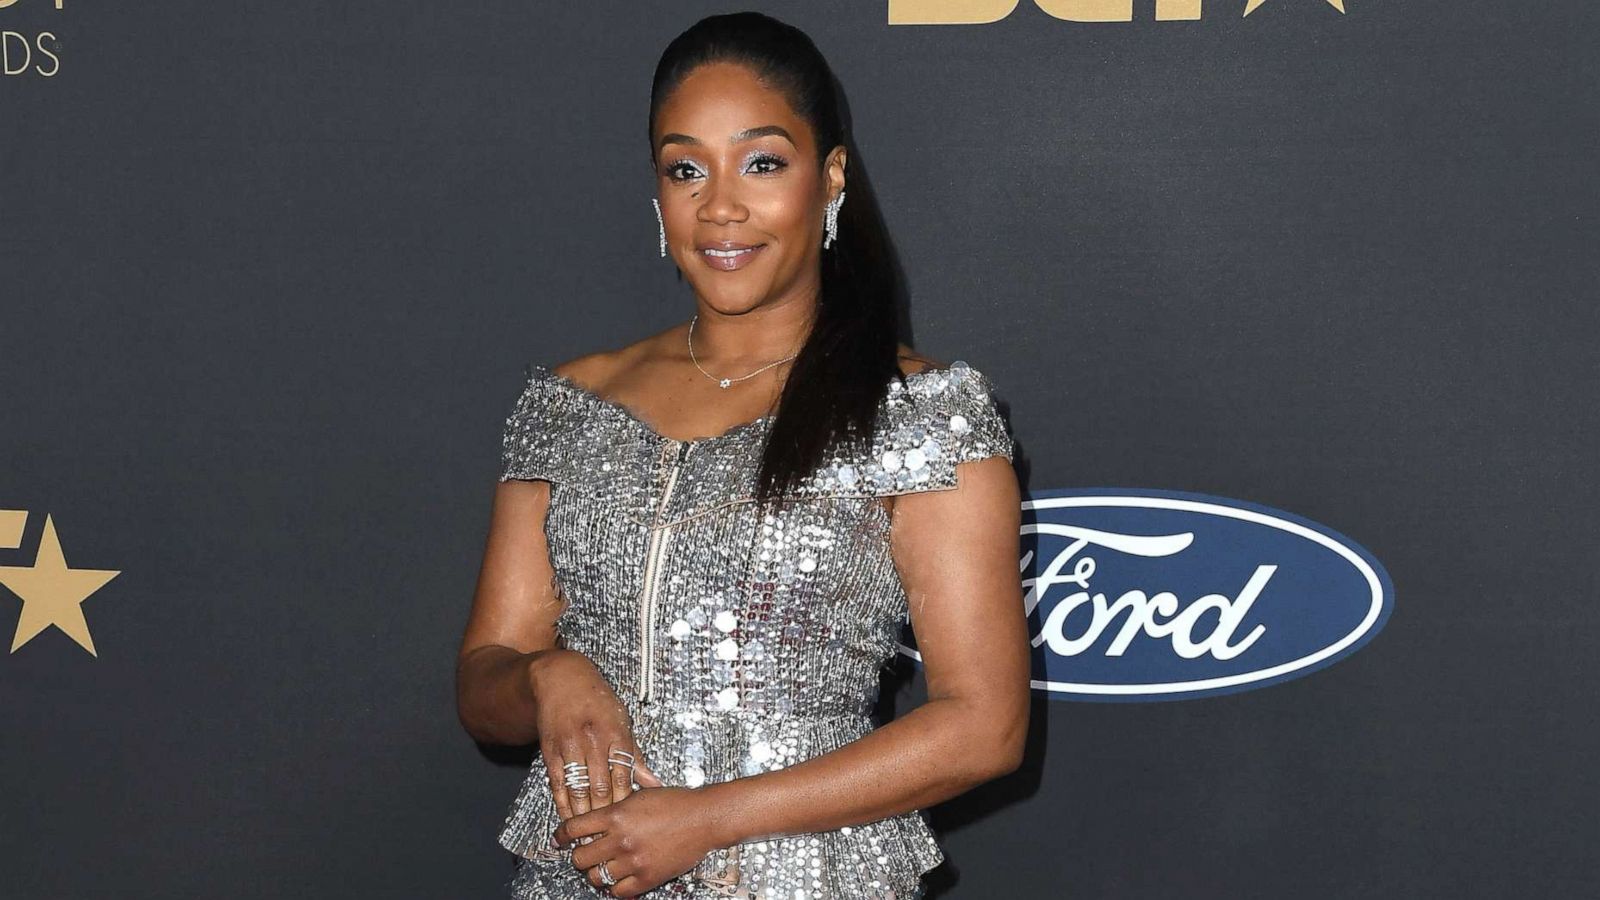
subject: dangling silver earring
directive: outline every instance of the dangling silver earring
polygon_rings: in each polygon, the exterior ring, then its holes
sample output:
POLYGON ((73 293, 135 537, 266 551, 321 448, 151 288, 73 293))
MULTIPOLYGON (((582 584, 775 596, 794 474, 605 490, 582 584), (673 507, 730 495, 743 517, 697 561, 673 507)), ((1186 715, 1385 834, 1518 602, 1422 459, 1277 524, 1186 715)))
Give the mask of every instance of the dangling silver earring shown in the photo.
POLYGON ((841 190, 838 196, 827 204, 826 211, 826 234, 823 244, 824 249, 829 248, 832 242, 837 239, 837 221, 838 213, 844 199, 845 191, 841 190))
POLYGON ((664 223, 658 200, 652 197, 652 203, 655 209, 655 213, 658 220, 660 256, 664 257, 667 255, 666 246, 666 241, 664 229, 664 223))

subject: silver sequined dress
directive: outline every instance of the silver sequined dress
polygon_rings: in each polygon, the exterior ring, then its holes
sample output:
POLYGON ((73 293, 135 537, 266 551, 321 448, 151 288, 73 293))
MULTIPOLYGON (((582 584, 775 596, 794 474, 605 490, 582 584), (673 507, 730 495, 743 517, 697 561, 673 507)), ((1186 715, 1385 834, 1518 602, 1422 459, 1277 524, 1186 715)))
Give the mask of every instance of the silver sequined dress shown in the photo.
MULTIPOLYGON (((890 521, 879 496, 955 488, 957 463, 998 455, 1012 459, 1013 446, 983 373, 960 361, 890 381, 871 452, 830 459, 809 477, 796 503, 780 514, 762 514, 754 500, 755 477, 770 415, 712 437, 685 442, 661 436, 625 408, 538 364, 528 364, 525 384, 505 425, 501 479, 547 480, 552 488, 545 530, 551 561, 566 604, 556 623, 564 645, 591 658, 629 709, 640 750, 663 782, 693 787, 774 770, 835 749, 870 732, 881 670, 896 652, 900 629, 909 619, 907 598, 890 553, 890 521)), ((945 858, 921 810, 832 831, 768 838, 711 853, 695 869, 646 893, 643 897, 736 897, 817 900, 909 900, 922 894, 921 875, 945 858)), ((498 840, 520 859, 509 889, 520 900, 602 897, 571 863, 571 848, 548 847, 559 821, 542 758, 536 754, 498 840)))

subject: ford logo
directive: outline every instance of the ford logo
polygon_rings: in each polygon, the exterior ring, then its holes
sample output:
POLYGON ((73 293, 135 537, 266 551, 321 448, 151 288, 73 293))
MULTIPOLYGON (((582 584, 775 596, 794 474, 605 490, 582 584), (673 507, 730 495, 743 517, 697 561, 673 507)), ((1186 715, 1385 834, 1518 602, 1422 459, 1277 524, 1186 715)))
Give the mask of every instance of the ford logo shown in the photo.
MULTIPOLYGON (((1084 489, 1030 492, 1023 505, 1021 570, 1034 652, 1032 686, 1057 698, 1105 702, 1176 700, 1255 689, 1310 674, 1354 653, 1384 627, 1393 606, 1393 584, 1371 552, 1334 530, 1291 513, 1248 502, 1194 493, 1140 489, 1084 489)), ((902 652, 920 661, 916 650, 902 645, 902 652)))

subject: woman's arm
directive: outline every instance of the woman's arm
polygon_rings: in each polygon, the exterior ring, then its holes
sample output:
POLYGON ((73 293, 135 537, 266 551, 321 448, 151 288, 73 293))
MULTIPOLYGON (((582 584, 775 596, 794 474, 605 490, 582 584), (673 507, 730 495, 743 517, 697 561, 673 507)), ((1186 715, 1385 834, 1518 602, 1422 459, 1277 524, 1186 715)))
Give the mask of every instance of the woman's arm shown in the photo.
POLYGON ((535 678, 550 656, 560 653, 554 622, 562 606, 542 529, 551 493, 548 481, 513 481, 500 482, 495 490, 486 549, 458 659, 456 683, 458 715, 464 728, 478 742, 524 746, 538 741, 535 678))
POLYGON ((912 623, 924 665, 929 700, 852 743, 786 768, 701 787, 716 814, 719 847, 779 835, 830 830, 931 806, 1016 769, 1021 764, 1029 716, 1030 686, 1029 642, 1019 570, 1020 491, 1014 471, 1003 457, 961 463, 957 489, 903 494, 894 499, 892 551, 908 595, 912 623))
POLYGON ((558 647, 555 624, 563 603, 543 533, 550 497, 549 482, 512 480, 497 485, 484 561, 457 663, 457 714, 468 733, 481 742, 515 745, 537 743, 547 771, 554 804, 563 819, 609 805, 631 795, 633 781, 652 787, 662 786, 633 737, 628 712, 594 662, 579 652, 558 647), (581 761, 590 775, 586 791, 566 787, 564 765, 581 761), (631 753, 636 768, 610 765, 611 750, 631 753))
POLYGON ((906 589, 929 691, 929 701, 849 744, 785 768, 694 788, 671 786, 637 792, 625 802, 566 819, 554 834, 559 845, 572 847, 572 861, 598 888, 602 883, 597 864, 609 860, 622 874, 612 895, 630 898, 686 871, 712 850, 767 837, 832 830, 934 805, 1019 767, 1028 724, 1030 693, 1029 641, 1019 572, 1020 490, 1013 470, 1003 457, 960 463, 957 489, 906 494, 896 497, 891 540, 895 563, 906 589))

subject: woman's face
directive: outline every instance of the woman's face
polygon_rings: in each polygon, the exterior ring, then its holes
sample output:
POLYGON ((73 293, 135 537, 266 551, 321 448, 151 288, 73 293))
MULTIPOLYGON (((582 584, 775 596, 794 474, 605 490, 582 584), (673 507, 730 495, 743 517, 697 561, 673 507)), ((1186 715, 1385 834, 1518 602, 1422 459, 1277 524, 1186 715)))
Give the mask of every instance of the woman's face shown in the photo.
POLYGON ((813 303, 819 286, 825 204, 843 187, 845 148, 830 148, 829 166, 823 171, 810 127, 794 113, 783 96, 761 84, 750 69, 731 63, 708 63, 693 70, 659 107, 652 141, 660 204, 669 251, 702 301, 721 314, 738 315, 760 307, 789 302, 813 303))

